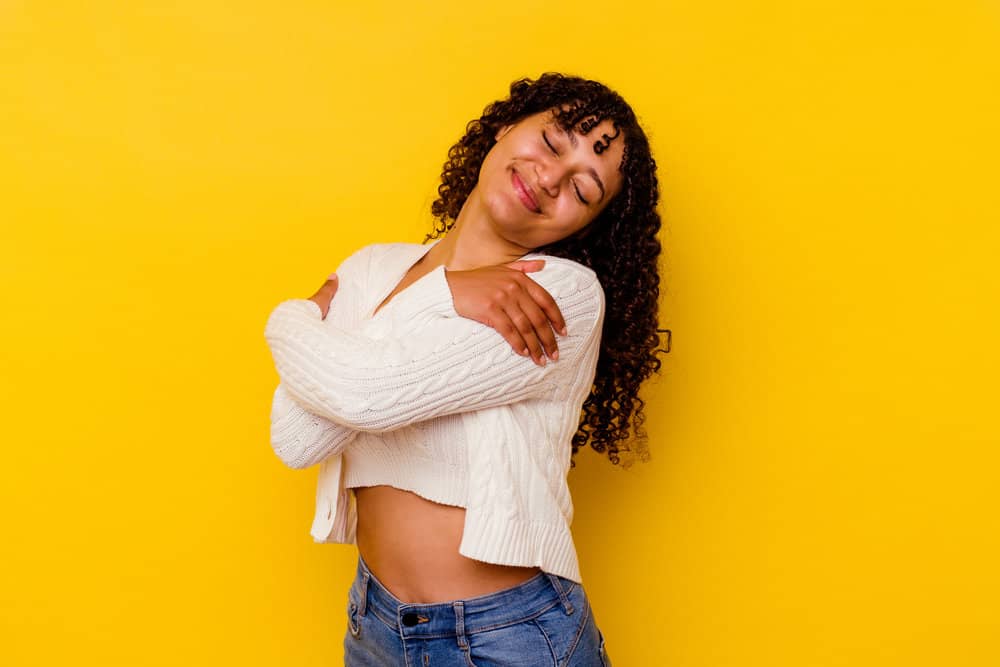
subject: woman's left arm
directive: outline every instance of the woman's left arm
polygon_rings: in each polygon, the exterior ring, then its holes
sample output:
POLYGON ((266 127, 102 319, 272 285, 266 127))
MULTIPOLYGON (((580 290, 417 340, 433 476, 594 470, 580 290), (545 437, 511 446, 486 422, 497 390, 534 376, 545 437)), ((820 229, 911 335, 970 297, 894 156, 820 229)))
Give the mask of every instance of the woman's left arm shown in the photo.
POLYGON ((543 269, 545 264, 544 259, 516 260, 507 264, 482 267, 470 270, 452 270, 445 273, 453 299, 455 313, 482 323, 494 329, 522 356, 529 356, 541 366, 543 357, 555 360, 558 352, 555 331, 565 336, 565 321, 555 300, 549 292, 525 274, 543 269))
MULTIPOLYGON (((341 453, 356 436, 358 431, 329 420, 308 410, 292 397, 283 383, 279 382, 273 394, 270 415, 270 441, 273 451, 284 464, 292 468, 303 469, 320 463, 330 456, 341 453)), ((336 271, 314 296, 325 317, 331 308, 331 298, 336 291, 341 274, 348 282, 365 281, 373 247, 369 245, 362 248, 352 254, 339 265, 336 271)), ((337 305, 335 316, 353 321, 360 317, 361 308, 355 297, 344 294, 337 305)))
POLYGON ((291 468, 304 469, 319 463, 331 455, 341 453, 359 432, 346 427, 309 412, 291 397, 284 384, 279 382, 273 394, 270 418, 270 440, 273 451, 284 464, 291 468))

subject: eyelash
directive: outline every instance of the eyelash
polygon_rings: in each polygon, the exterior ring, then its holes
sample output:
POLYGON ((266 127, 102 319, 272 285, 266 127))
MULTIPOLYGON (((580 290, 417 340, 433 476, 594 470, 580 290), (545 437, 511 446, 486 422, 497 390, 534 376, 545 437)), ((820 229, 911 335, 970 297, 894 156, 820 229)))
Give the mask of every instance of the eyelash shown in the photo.
MULTIPOLYGON (((542 137, 546 144, 553 153, 558 156, 559 155, 549 141, 544 131, 542 131, 542 137)), ((574 189, 576 192, 579 200, 585 205, 589 205, 589 202, 583 198, 578 188, 574 184, 574 189)))

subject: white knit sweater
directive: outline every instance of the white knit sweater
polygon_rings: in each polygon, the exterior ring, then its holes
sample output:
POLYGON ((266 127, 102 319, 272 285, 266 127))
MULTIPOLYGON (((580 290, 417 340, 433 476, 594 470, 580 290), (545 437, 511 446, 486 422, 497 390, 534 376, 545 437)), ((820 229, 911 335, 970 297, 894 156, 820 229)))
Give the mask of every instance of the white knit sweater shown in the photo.
POLYGON ((523 258, 545 258, 545 269, 526 274, 551 293, 565 318, 568 336, 558 337, 559 359, 542 367, 516 353, 496 330, 456 314, 443 266, 438 266, 396 295, 373 316, 374 310, 436 241, 427 245, 400 243, 368 245, 347 258, 338 269, 339 286, 325 320, 318 305, 307 298, 280 302, 269 316, 264 332, 280 378, 271 409, 271 444, 283 463, 296 469, 320 464, 312 537, 318 542, 356 543, 356 504, 353 487, 386 484, 414 492, 433 501, 467 508, 460 554, 497 565, 535 566, 577 582, 582 582, 570 528, 573 506, 566 479, 570 463, 571 442, 594 379, 604 313, 604 293, 593 271, 573 261, 534 253, 523 258))

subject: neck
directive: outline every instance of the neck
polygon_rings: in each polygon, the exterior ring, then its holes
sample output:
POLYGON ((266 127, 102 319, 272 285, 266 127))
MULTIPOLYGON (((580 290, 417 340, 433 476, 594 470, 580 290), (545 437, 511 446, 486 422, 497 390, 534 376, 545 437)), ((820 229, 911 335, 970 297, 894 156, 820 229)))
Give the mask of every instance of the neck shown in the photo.
POLYGON ((446 234, 427 254, 427 258, 433 265, 444 264, 448 270, 468 270, 484 266, 508 263, 519 259, 533 250, 514 243, 498 235, 495 226, 478 196, 478 189, 474 189, 463 206, 454 225, 446 234))

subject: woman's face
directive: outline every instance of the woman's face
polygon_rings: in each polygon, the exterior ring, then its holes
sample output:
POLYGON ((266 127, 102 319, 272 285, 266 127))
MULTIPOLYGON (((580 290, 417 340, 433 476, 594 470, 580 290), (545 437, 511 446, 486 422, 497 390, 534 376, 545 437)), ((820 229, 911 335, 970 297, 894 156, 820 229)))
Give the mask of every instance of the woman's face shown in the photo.
POLYGON ((624 149, 624 136, 607 118, 592 128, 586 136, 576 126, 569 134, 556 125, 550 110, 527 117, 515 124, 503 127, 496 134, 497 142, 484 159, 476 188, 498 233, 509 241, 524 248, 534 249, 565 238, 589 224, 621 189, 623 182, 619 169, 624 149), (595 142, 603 147, 602 152, 595 152, 595 142))

